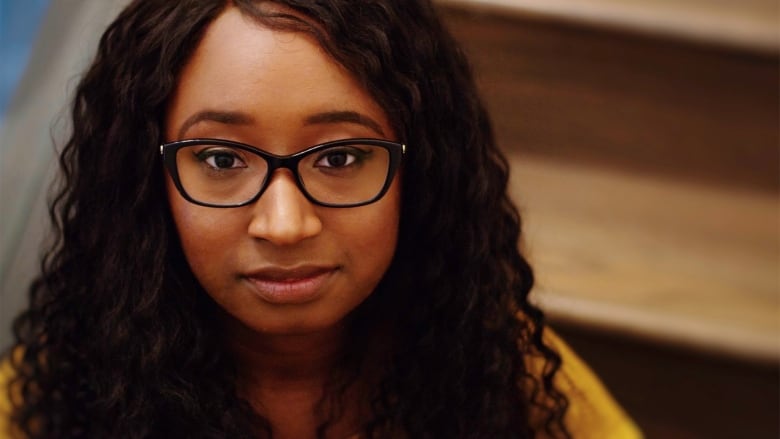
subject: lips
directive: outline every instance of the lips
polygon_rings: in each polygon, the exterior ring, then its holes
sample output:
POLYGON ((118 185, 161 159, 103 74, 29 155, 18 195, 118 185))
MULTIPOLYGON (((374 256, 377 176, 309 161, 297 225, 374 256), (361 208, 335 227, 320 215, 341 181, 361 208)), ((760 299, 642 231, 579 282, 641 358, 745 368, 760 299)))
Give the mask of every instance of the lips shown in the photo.
POLYGON ((306 265, 295 267, 269 267, 254 271, 245 276, 255 293, 263 300, 274 304, 300 304, 315 300, 323 293, 325 285, 339 268, 332 266, 318 266, 306 265))

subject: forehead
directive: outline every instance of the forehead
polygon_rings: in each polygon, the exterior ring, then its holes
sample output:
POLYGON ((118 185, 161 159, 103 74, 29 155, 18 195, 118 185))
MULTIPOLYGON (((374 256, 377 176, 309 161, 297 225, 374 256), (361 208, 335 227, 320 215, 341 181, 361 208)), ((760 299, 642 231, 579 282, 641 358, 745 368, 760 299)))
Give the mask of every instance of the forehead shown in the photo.
POLYGON ((224 111, 246 115, 254 127, 270 131, 302 123, 310 114, 338 111, 350 111, 368 116, 377 121, 381 127, 387 129, 388 123, 385 113, 351 74, 333 59, 308 35, 298 32, 273 30, 263 26, 234 7, 228 7, 209 26, 193 54, 182 70, 166 116, 166 136, 172 141, 183 133, 176 132, 187 118, 199 111, 224 111))

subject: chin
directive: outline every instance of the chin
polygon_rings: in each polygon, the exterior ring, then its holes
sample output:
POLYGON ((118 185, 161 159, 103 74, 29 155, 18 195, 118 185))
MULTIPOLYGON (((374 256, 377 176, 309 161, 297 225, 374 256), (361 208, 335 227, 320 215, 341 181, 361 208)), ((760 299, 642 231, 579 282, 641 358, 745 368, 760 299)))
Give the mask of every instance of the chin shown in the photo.
POLYGON ((324 332, 340 327, 345 320, 345 316, 303 316, 299 314, 293 318, 289 319, 279 316, 275 316, 270 319, 265 319, 262 321, 244 322, 245 325, 259 334, 285 336, 298 336, 324 332))

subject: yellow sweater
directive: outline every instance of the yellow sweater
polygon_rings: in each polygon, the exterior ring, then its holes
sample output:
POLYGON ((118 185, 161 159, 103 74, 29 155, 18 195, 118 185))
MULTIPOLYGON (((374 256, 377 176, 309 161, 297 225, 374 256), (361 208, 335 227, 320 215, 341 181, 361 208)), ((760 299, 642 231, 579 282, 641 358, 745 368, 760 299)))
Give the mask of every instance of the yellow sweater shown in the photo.
MULTIPOLYGON (((549 328, 545 328, 544 335, 545 342, 559 354, 563 363, 554 378, 555 386, 568 397, 569 405, 564 421, 574 439, 640 439, 644 436, 634 423, 613 398, 597 376, 569 346, 549 328)), ((530 366, 530 371, 541 373, 541 367, 530 366)), ((545 434, 539 434, 538 439, 549 439, 545 434)))
MULTIPOLYGON (((555 377, 555 385, 569 398, 569 408, 564 422, 575 439, 642 439, 641 433, 632 421, 615 401, 597 377, 583 361, 574 353, 570 347, 551 331, 545 330, 545 340, 562 356, 562 365, 555 377)), ((16 439, 21 437, 13 434, 9 423, 10 403, 7 390, 12 371, 10 365, 7 361, 0 365, 0 439, 16 439)), ((550 439, 540 433, 539 439, 550 439)), ((538 369, 531 363, 531 370, 538 369)))

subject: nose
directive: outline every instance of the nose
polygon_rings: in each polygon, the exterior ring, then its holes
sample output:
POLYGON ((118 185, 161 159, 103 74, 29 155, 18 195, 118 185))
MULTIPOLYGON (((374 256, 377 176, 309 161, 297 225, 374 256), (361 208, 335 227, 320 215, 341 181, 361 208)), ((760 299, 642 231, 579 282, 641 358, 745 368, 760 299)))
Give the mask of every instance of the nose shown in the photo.
POLYGON ((318 235, 322 229, 322 223, 313 204, 309 201, 297 186, 295 178, 289 170, 280 169, 273 174, 267 188, 253 206, 253 216, 249 226, 249 234, 254 237, 268 241, 276 245, 290 245, 318 235))

